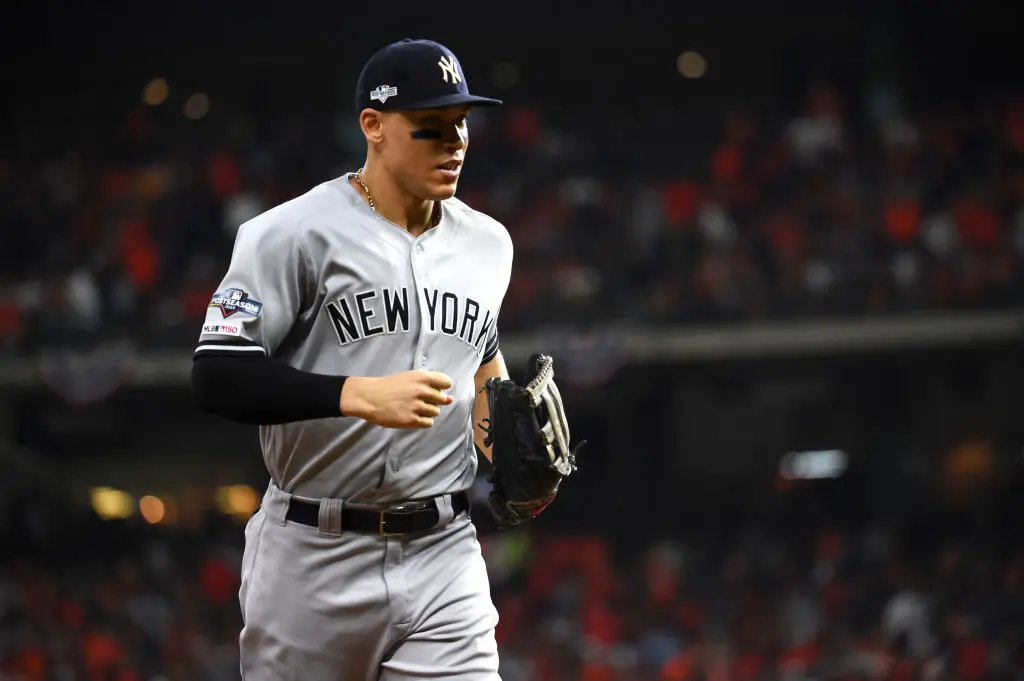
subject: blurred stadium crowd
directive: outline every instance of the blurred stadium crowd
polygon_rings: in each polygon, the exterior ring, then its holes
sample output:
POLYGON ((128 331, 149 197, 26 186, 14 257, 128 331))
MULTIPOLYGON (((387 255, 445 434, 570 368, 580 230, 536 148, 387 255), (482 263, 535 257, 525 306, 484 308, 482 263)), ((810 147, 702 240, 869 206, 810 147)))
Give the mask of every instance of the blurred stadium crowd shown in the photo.
MULTIPOLYGON (((569 123, 517 102, 495 113, 474 112, 471 153, 459 197, 504 221, 515 240, 518 261, 501 320, 506 329, 598 318, 664 323, 828 316, 1011 305, 1024 297, 1024 99, 1008 97, 912 112, 880 91, 867 99, 821 84, 790 110, 771 117, 735 110, 709 135, 705 149, 687 149, 688 167, 663 152, 672 141, 672 116, 654 111, 640 140, 612 113, 569 123)), ((163 344, 189 343, 229 257, 234 232, 242 221, 325 180, 358 167, 365 147, 352 119, 260 121, 216 109, 215 105, 199 122, 140 104, 113 127, 84 126, 59 137, 26 129, 0 159, 0 342, 9 347, 115 334, 163 344)))
MULTIPOLYGON (((504 681, 758 681, 767 679, 869 681, 1019 681, 1024 677, 1024 551, 1000 538, 1001 528, 972 534, 941 523, 913 530, 919 537, 883 523, 846 531, 822 526, 778 533, 752 522, 729 536, 698 535, 666 542, 632 539, 641 549, 624 551, 613 538, 560 538, 534 534, 486 534, 481 539, 501 617, 498 632, 504 681)), ((0 566, 0 678, 4 681, 228 681, 237 678, 238 586, 241 551, 239 527, 223 519, 192 530, 161 530, 132 523, 104 523, 56 504, 28 503, 23 514, 6 514, 6 550, 19 557, 0 566)))

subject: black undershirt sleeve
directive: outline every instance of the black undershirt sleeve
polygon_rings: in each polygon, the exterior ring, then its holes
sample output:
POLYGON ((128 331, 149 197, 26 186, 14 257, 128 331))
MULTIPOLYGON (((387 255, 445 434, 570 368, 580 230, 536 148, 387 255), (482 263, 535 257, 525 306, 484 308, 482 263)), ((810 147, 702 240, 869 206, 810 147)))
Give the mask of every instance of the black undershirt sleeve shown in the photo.
POLYGON ((191 386, 195 404, 203 412, 245 424, 268 425, 342 416, 340 409, 341 390, 347 377, 308 373, 294 368, 279 360, 260 355, 227 356, 223 355, 199 355, 194 359, 191 376, 191 386))

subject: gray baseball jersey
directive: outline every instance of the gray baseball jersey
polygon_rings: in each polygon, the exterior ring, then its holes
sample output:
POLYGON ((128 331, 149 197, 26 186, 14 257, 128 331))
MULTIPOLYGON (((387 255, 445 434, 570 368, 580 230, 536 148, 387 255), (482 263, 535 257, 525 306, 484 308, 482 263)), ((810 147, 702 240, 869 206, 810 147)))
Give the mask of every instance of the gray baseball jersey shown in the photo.
POLYGON ((451 378, 453 403, 445 407, 430 429, 387 429, 350 416, 259 427, 263 456, 272 480, 284 491, 311 498, 338 498, 361 503, 387 503, 441 495, 469 488, 478 469, 471 424, 476 369, 497 354, 497 316, 509 283, 513 253, 511 239, 502 224, 454 199, 444 201, 441 222, 417 238, 376 214, 349 182, 348 175, 326 182, 240 226, 228 270, 209 307, 195 353, 259 353, 279 359, 300 370, 322 374, 380 376, 417 368, 443 372, 451 378))

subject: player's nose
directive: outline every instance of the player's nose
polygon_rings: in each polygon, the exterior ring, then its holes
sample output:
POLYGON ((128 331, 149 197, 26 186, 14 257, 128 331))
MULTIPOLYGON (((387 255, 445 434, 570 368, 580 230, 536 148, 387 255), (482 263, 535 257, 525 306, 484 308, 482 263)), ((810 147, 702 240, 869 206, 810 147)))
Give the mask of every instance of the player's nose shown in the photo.
POLYGON ((465 147, 468 142, 468 133, 464 127, 454 126, 450 126, 446 130, 442 140, 448 148, 455 149, 460 149, 465 147))

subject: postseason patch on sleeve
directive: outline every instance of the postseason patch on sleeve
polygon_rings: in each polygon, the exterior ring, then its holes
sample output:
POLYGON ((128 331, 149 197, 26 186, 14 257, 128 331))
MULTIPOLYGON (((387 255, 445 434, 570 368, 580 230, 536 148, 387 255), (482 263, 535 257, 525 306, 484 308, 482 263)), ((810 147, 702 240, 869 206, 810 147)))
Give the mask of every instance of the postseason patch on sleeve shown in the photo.
POLYGON ((235 288, 231 288, 215 294, 210 301, 209 306, 219 308, 223 317, 227 318, 237 313, 241 313, 256 317, 260 315, 263 303, 250 298, 249 294, 243 290, 235 288))

